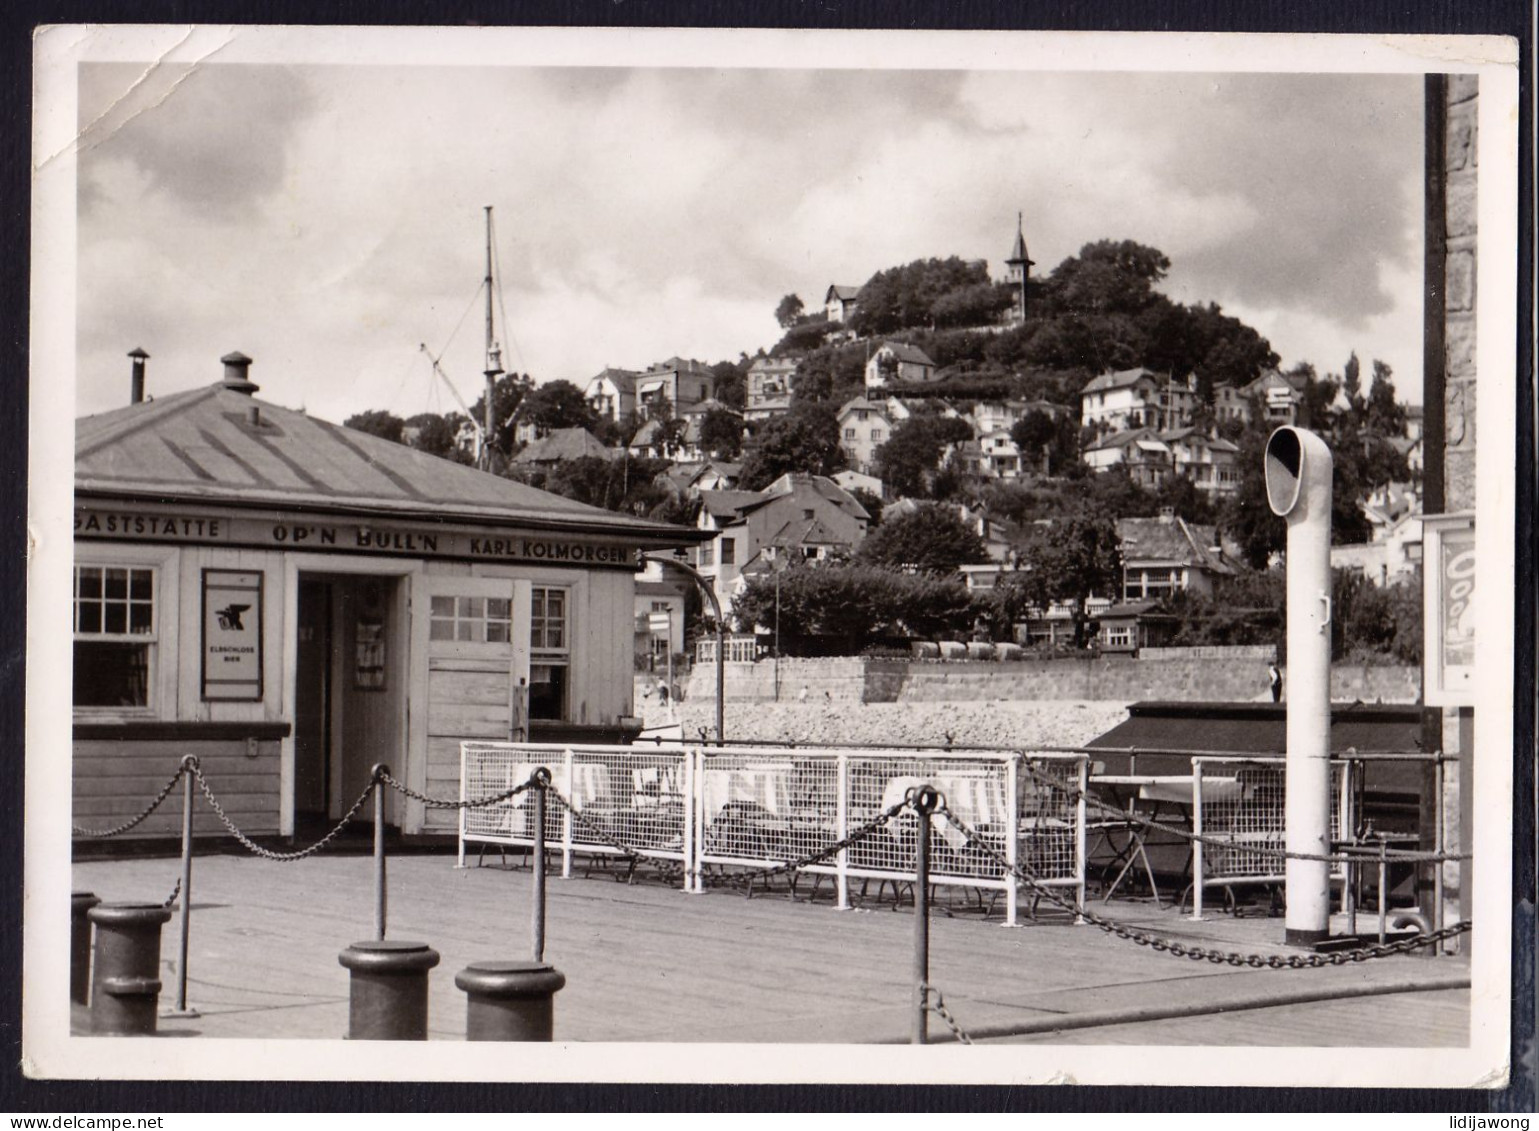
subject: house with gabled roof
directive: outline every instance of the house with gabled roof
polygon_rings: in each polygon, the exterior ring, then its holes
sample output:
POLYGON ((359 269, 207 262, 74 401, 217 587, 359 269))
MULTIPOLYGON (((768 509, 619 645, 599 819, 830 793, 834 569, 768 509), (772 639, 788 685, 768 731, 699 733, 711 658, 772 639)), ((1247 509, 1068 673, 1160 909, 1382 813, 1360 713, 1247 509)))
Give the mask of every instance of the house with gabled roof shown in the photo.
POLYGON ((864 473, 872 473, 875 451, 891 438, 897 422, 884 401, 855 397, 840 407, 836 416, 839 429, 840 443, 850 467, 864 473))
POLYGON ((597 415, 616 423, 636 411, 636 393, 635 384, 639 372, 606 366, 602 371, 587 382, 583 390, 584 398, 597 415))
POLYGON ((1080 394, 1082 425, 1124 430, 1145 427, 1164 429, 1180 427, 1189 423, 1198 403, 1198 394, 1194 375, 1182 380, 1141 367, 1100 374, 1085 385, 1080 394))
MULTIPOLYGON (((521 736, 539 741, 617 741, 635 733, 630 660, 635 579, 643 553, 697 544, 700 532, 599 509, 259 399, 248 356, 232 352, 220 382, 79 419, 75 430, 72 764, 75 819, 83 827, 110 827, 141 811, 144 780, 167 781, 190 750, 230 819, 249 835, 291 838, 333 825, 368 785, 384 750, 396 779, 433 798, 459 796, 461 741, 521 736)), ((454 834, 455 813, 401 797, 387 816, 404 834, 454 834)), ((132 834, 166 838, 180 832, 179 815, 153 813, 132 834)), ((204 809, 194 818, 194 835, 225 835, 216 815, 204 809)))
POLYGON ((1085 448, 1081 460, 1094 471, 1104 471, 1119 465, 1124 466, 1133 480, 1141 486, 1152 489, 1159 486, 1173 472, 1172 452, 1152 427, 1140 427, 1103 436, 1085 448))
POLYGON ((825 295, 825 313, 829 322, 848 323, 856 308, 861 287, 831 284, 825 295))
POLYGON ((806 560, 821 560, 855 551, 865 535, 871 517, 853 496, 827 477, 788 472, 761 491, 702 491, 698 529, 715 534, 713 539, 698 546, 695 565, 711 584, 725 611, 740 588, 743 567, 756 559, 793 556, 806 560))
POLYGON ((795 359, 783 357, 761 357, 755 359, 746 372, 744 417, 749 421, 767 419, 789 411, 798 364, 795 359))
POLYGON ((1234 494, 1239 490, 1241 473, 1237 463, 1239 446, 1220 437, 1214 437, 1195 427, 1188 426, 1159 432, 1159 439, 1170 450, 1172 471, 1191 480, 1196 487, 1211 496, 1220 497, 1234 494))
POLYGON ((1163 598, 1175 592, 1188 590, 1211 594, 1216 578, 1233 575, 1239 568, 1233 555, 1224 549, 1214 526, 1188 523, 1168 508, 1155 518, 1119 518, 1114 521, 1124 561, 1122 601, 1135 601, 1163 598))
POLYGON ((613 459, 621 454, 617 449, 607 447, 584 427, 555 428, 543 437, 532 441, 511 460, 514 465, 549 467, 562 462, 585 458, 613 459))
POLYGON ((874 351, 865 366, 865 385, 868 390, 906 384, 928 384, 937 379, 937 364, 919 347, 904 342, 886 341, 874 351))

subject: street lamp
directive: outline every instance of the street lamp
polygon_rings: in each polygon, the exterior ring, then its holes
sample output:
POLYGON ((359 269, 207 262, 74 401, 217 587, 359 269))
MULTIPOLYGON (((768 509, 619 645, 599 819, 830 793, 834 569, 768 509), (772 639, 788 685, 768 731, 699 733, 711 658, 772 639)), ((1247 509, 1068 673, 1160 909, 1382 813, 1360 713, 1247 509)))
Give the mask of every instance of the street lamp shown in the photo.
POLYGON ((718 745, 724 744, 724 660, 725 648, 724 625, 720 604, 709 581, 694 567, 676 558, 643 553, 640 560, 656 562, 665 567, 670 566, 680 570, 692 579, 700 589, 711 607, 716 626, 716 698, 715 709, 716 737, 718 745))

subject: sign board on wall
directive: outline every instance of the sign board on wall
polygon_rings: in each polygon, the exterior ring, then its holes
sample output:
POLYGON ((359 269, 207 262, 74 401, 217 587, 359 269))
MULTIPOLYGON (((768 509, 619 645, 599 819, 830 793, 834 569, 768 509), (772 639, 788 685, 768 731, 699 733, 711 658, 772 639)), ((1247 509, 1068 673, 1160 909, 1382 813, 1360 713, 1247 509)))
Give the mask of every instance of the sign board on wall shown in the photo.
POLYGON ((1424 676, 1425 702, 1431 706, 1473 706, 1474 699, 1474 601, 1477 583, 1474 519, 1470 513, 1424 517, 1424 676))
POLYGON ((263 576, 261 572, 205 569, 202 576, 203 606, 202 694, 204 700, 258 701, 262 699, 262 650, 263 576))

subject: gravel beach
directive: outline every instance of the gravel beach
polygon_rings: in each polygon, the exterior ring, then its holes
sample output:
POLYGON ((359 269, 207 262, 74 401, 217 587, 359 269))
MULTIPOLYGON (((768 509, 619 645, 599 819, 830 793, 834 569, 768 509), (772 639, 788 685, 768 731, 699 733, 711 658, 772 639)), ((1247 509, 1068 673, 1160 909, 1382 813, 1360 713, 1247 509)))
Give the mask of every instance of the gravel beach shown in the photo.
MULTIPOLYGON (((978 746, 1081 746, 1127 718, 1127 703, 1100 701, 982 701, 919 703, 752 703, 728 701, 725 708, 725 728, 728 739, 842 743, 956 744, 978 746)), ((689 699, 677 707, 687 736, 714 727, 714 701, 689 699)))

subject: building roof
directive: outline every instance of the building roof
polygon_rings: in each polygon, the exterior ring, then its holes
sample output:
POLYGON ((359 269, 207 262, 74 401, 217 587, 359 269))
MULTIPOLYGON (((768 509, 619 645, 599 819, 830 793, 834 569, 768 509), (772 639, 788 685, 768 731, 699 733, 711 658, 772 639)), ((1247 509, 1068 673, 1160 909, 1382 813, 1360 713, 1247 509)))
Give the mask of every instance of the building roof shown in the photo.
MULTIPOLYGON (((1173 751, 1177 753, 1138 753, 1138 770, 1144 773, 1191 773, 1191 754, 1226 752, 1282 756, 1286 749, 1286 704, 1265 703, 1144 701, 1130 704, 1128 719, 1086 744, 1091 747, 1173 751)), ((1421 752, 1421 708, 1415 705, 1337 704, 1331 708, 1330 747, 1332 753, 1378 751, 1421 752)), ((1416 794, 1423 771, 1421 763, 1367 762, 1367 787, 1374 792, 1416 794)), ((1109 772, 1120 772, 1123 767, 1106 760, 1109 772)))
POLYGON ((1136 429, 1119 431, 1102 437, 1086 447, 1086 452, 1119 448, 1131 445, 1146 446, 1150 441, 1156 445, 1154 451, 1163 448, 1158 435, 1153 428, 1144 427, 1136 429))
POLYGON ((1177 516, 1154 518, 1119 518, 1114 521, 1119 541, 1127 550, 1124 555, 1129 563, 1164 562, 1199 567, 1218 573, 1233 573, 1233 568, 1223 558, 1222 550, 1215 554, 1214 548, 1220 546, 1216 527, 1191 524, 1177 516))
POLYGON ((767 503, 775 499, 794 494, 801 490, 812 490, 837 506, 853 517, 869 521, 870 515, 853 496, 828 477, 791 472, 780 476, 759 493, 762 502, 767 503))
POLYGON ((878 353, 882 350, 889 350, 898 361, 932 367, 936 364, 921 348, 908 343, 887 341, 879 348, 878 353))
POLYGON ((795 519, 787 522, 768 540, 767 544, 779 548, 792 548, 808 546, 850 546, 850 539, 837 537, 819 518, 795 519))
POLYGON ((739 410, 733 408, 712 397, 681 407, 677 411, 678 417, 697 416, 702 417, 713 410, 723 412, 741 418, 742 414, 739 410))
POLYGON ((76 494, 267 509, 280 508, 526 524, 538 528, 630 532, 649 540, 696 541, 693 530, 631 517, 584 504, 257 399, 222 382, 76 420, 76 494))
POLYGON ((871 411, 880 414, 885 418, 889 416, 886 401, 873 401, 860 395, 852 398, 839 408, 836 414, 836 419, 842 421, 848 413, 859 410, 871 411))
POLYGON ((1019 227, 1009 256, 1005 263, 1030 263, 1022 230, 1019 227))
POLYGON ((587 382, 585 388, 590 387, 599 382, 608 379, 621 393, 629 395, 634 393, 635 380, 640 374, 636 371, 620 369, 607 366, 587 382))
POLYGON ((851 286, 831 284, 825 296, 825 303, 832 298, 837 298, 843 301, 849 301, 857 299, 861 287, 857 286, 851 286))
POLYGON ((546 463, 587 458, 612 459, 618 454, 616 450, 607 447, 585 428, 579 427, 554 429, 544 437, 532 441, 511 461, 517 464, 546 463))
POLYGON ((1087 383, 1081 391, 1081 396, 1095 392, 1103 392, 1131 386, 1146 378, 1152 381, 1158 381, 1157 375, 1144 367, 1100 374, 1087 383))
POLYGON ((735 519, 761 500, 761 492, 723 489, 719 490, 701 490, 700 495, 704 511, 715 518, 735 519))

